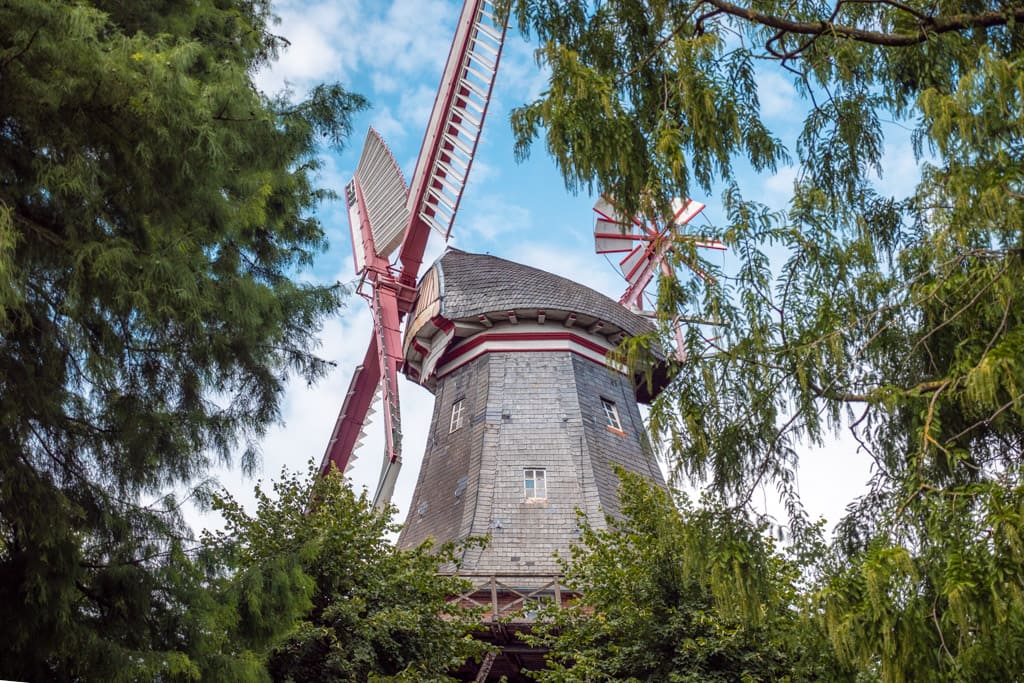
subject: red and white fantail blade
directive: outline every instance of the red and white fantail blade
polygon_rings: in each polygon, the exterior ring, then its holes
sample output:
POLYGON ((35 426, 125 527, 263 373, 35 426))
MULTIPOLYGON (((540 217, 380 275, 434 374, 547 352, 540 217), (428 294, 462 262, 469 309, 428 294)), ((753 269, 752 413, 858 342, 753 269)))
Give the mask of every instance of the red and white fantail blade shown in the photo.
POLYGON ((686 342, 683 335, 682 326, 679 320, 677 318, 673 323, 673 335, 676 343, 675 355, 676 359, 681 363, 686 361, 688 356, 686 342))
POLYGON ((634 224, 625 225, 602 218, 598 218, 595 223, 594 235, 595 241, 595 249, 597 253, 612 253, 627 252, 632 250, 636 241, 648 239, 645 234, 636 234, 634 224))
POLYGON ((688 223, 705 208, 705 204, 691 199, 683 200, 677 197, 672 199, 671 204, 674 214, 673 221, 676 226, 682 227, 688 223))
POLYGON ((609 221, 614 223, 625 224, 631 223, 631 219, 620 213, 613 203, 605 196, 601 195, 595 203, 593 209, 597 213, 609 221))
POLYGON ((637 308, 642 308, 642 297, 644 291, 653 278, 656 266, 661 262, 662 254, 649 244, 641 244, 621 262, 620 266, 628 283, 627 289, 620 299, 620 303, 637 308))
MULTIPOLYGON (((675 198, 671 201, 674 214, 674 225, 680 227, 685 226, 705 208, 705 204, 689 199, 684 201, 679 198, 675 198)), ((686 241, 698 248, 725 250, 725 245, 717 239, 709 239, 693 235, 680 235, 675 238, 686 241)))
POLYGON ((619 266, 624 278, 633 286, 644 268, 653 257, 653 254, 646 243, 635 246, 627 256, 620 261, 619 266))
POLYGON ((642 221, 635 217, 628 216, 620 211, 611 199, 602 194, 595 203, 593 210, 601 216, 610 221, 621 224, 625 226, 634 225, 638 226, 642 225, 642 221))
POLYGON ((631 218, 620 212, 613 202, 606 195, 601 195, 596 202, 593 209, 598 216, 594 226, 595 248, 596 253, 613 253, 630 252, 638 240, 649 240, 651 236, 645 226, 637 219, 631 218))
MULTIPOLYGON (((703 203, 688 199, 673 198, 671 205, 674 213, 671 225, 660 231, 655 225, 635 216, 629 217, 620 212, 612 200, 602 194, 594 205, 594 210, 598 215, 595 225, 595 250, 599 253, 628 253, 618 264, 627 283, 627 289, 620 301, 625 305, 641 307, 643 291, 653 278, 658 265, 663 263, 664 253, 675 240, 691 241, 695 246, 721 249, 725 247, 719 241, 673 234, 680 228, 686 225, 706 207, 703 203)), ((703 277, 707 276, 695 269, 703 277)))

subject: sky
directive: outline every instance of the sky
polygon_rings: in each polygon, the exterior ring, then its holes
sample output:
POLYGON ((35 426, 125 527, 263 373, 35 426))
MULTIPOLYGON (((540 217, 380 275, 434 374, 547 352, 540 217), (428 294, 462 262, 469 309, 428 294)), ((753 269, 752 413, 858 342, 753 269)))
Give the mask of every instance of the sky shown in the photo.
MULTIPOLYGON (((288 88, 298 97, 320 82, 337 82, 369 99, 372 107, 356 117, 353 136, 342 153, 324 150, 320 182, 340 193, 351 178, 368 125, 380 132, 409 180, 415 163, 461 5, 458 0, 278 0, 274 6, 281 23, 274 30, 292 43, 277 63, 257 75, 257 86, 269 94, 288 88)), ((515 30, 509 30, 488 116, 449 245, 468 251, 486 253, 534 266, 581 282, 618 300, 626 285, 613 265, 593 251, 593 197, 570 194, 540 142, 525 163, 514 160, 509 111, 537 96, 545 88, 545 75, 533 61, 533 48, 515 30)), ((318 353, 337 364, 332 373, 311 388, 297 378, 290 383, 283 403, 281 424, 272 427, 261 445, 262 462, 253 478, 235 469, 217 471, 217 479, 238 500, 251 506, 256 478, 266 484, 284 469, 305 470, 310 459, 320 462, 355 365, 362 361, 373 325, 363 299, 353 294, 342 312, 325 323, 318 353)), ((812 517, 824 516, 830 528, 869 478, 868 461, 848 438, 840 437, 823 449, 803 448, 797 481, 805 506, 812 517)), ((405 463, 393 498, 402 521, 414 487, 433 407, 431 393, 403 379, 400 388, 405 463)), ((301 277, 313 282, 353 284, 355 277, 344 201, 336 200, 317 209, 331 245, 301 277)), ((775 131, 791 144, 804 107, 787 80, 767 71, 759 79, 762 114, 775 131)), ((797 169, 785 166, 772 175, 743 174, 740 179, 745 196, 781 209, 788 199, 797 169)), ((384 448, 382 424, 374 422, 349 474, 355 486, 375 489, 384 448)), ((911 183, 918 173, 906 136, 896 136, 885 152, 888 184, 911 183)), ((440 255, 446 245, 434 234, 427 250, 424 269, 440 255)), ((219 526, 218 520, 210 514, 190 520, 194 527, 219 526)), ((770 491, 764 491, 761 503, 769 513, 779 510, 770 491)), ((708 215, 714 219, 718 197, 700 197, 708 215)))

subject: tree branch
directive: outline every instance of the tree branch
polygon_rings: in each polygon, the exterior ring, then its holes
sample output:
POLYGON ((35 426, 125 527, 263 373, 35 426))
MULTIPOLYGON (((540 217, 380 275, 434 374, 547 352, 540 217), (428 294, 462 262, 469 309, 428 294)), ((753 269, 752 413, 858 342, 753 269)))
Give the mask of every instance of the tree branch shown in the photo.
MULTIPOLYGON (((906 33, 889 33, 861 29, 856 27, 837 24, 831 21, 797 21, 765 13, 721 0, 706 0, 713 6, 724 13, 787 33, 812 36, 828 34, 858 42, 893 47, 916 45, 927 41, 930 36, 974 28, 990 28, 1024 20, 1024 7, 1013 7, 1001 12, 994 11, 975 14, 962 13, 943 17, 927 17, 915 12, 911 12, 918 20, 918 31, 906 33)), ((899 3, 885 2, 890 5, 905 10, 899 3)))

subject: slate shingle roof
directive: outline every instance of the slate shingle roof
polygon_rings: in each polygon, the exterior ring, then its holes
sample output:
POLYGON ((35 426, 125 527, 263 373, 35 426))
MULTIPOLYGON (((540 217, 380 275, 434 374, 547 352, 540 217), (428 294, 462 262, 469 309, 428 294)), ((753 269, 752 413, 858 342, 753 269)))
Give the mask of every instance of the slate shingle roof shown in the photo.
POLYGON ((451 320, 476 317, 482 314, 519 309, 542 309, 548 311, 563 311, 586 315, 615 325, 631 336, 652 332, 654 327, 651 321, 630 311, 612 299, 588 287, 568 279, 531 267, 488 255, 467 253, 456 249, 449 249, 439 261, 443 279, 443 292, 442 315, 451 320))

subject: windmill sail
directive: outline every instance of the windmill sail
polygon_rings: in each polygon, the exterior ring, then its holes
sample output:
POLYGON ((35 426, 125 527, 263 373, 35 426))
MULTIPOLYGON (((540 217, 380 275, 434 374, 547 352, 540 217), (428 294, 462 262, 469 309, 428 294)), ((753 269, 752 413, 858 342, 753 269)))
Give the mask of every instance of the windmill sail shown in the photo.
POLYGON ((436 98, 408 198, 408 209, 427 225, 447 239, 450 233, 472 163, 486 113, 501 53, 506 27, 490 0, 465 3, 440 88, 436 98))
POLYGON ((357 370, 324 459, 324 472, 333 464, 343 470, 361 438, 372 391, 380 386, 383 392, 386 453, 374 503, 386 504, 390 499, 401 463, 401 430, 397 377, 402 365, 401 320, 414 307, 418 274, 431 230, 448 237, 468 177, 490 99, 505 34, 505 20, 496 14, 493 0, 465 0, 415 170, 407 186, 397 163, 376 131, 369 130, 354 179, 345 190, 357 274, 361 274, 360 290, 371 302, 375 329, 362 367, 357 370))
POLYGON ((370 127, 356 173, 356 178, 373 239, 374 250, 379 257, 387 258, 401 243, 409 214, 406 204, 408 191, 401 171, 389 149, 375 130, 370 127))

